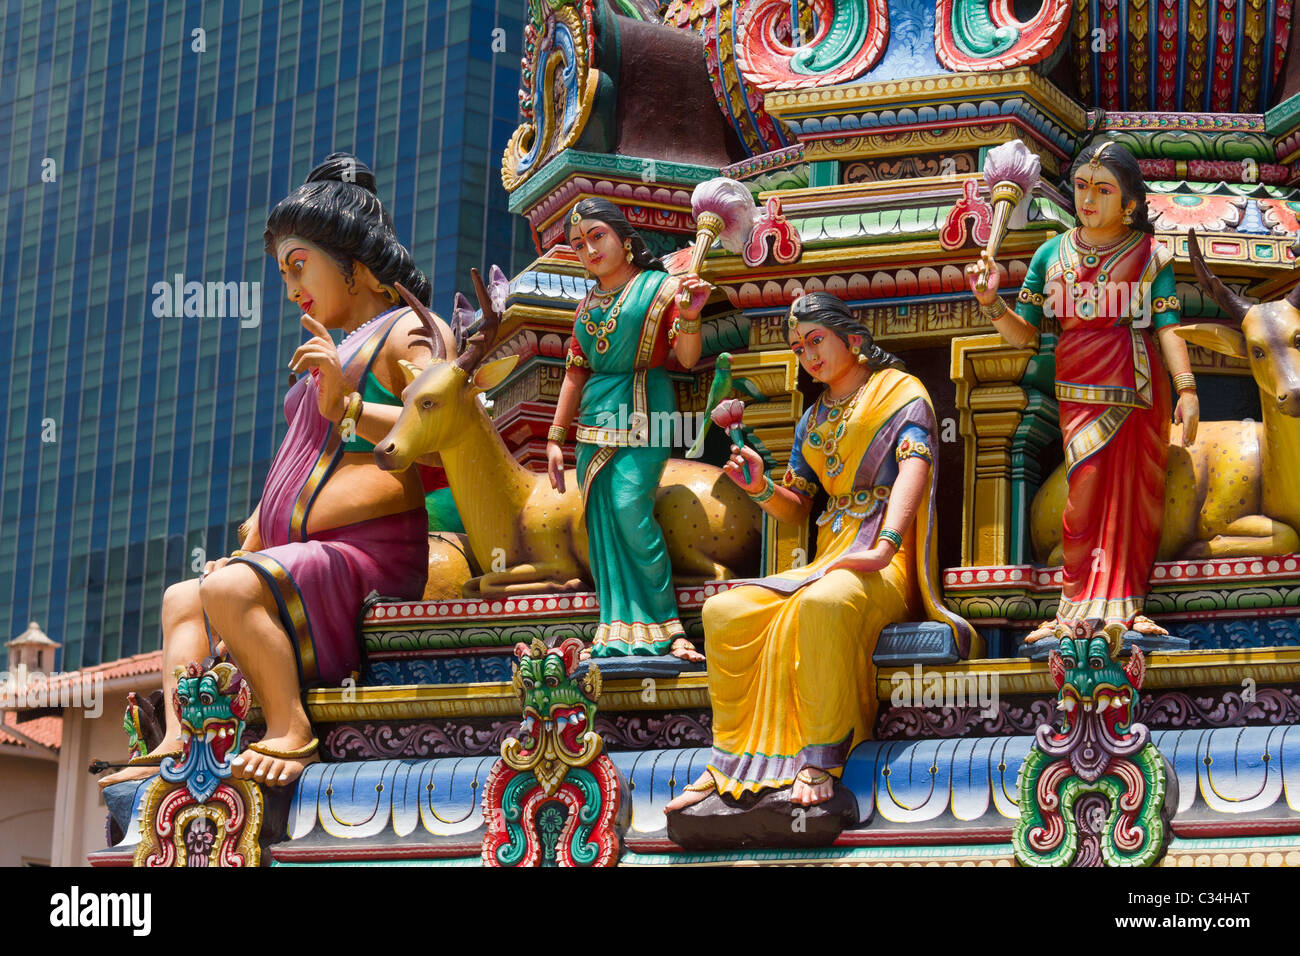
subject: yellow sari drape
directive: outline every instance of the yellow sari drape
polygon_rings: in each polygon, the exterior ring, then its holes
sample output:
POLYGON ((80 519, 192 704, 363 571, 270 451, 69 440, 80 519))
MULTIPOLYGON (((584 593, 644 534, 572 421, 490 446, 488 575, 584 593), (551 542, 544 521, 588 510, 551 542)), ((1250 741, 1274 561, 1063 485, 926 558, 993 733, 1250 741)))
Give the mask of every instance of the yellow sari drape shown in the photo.
MULTIPOLYGON (((827 568, 846 552, 873 545, 887 502, 865 517, 844 516, 835 532, 833 522, 822 526, 817 558, 809 565, 726 591, 706 601, 703 612, 715 748, 708 768, 720 793, 736 797, 748 791, 789 786, 805 765, 839 774, 852 747, 870 737, 876 713, 875 668, 870 659, 881 630, 889 623, 919 618, 939 620, 954 626, 962 655, 968 657, 976 637, 967 624, 941 607, 938 598, 932 467, 928 491, 890 564, 875 574, 827 568)), ((801 450, 831 499, 871 486, 885 454, 892 460, 898 433, 909 424, 921 424, 934 435, 933 411, 923 384, 904 372, 888 369, 875 372, 848 417, 848 428, 835 451, 848 466, 829 477, 824 450, 805 440, 801 450), (874 468, 864 477, 859 466, 873 449, 874 468)))

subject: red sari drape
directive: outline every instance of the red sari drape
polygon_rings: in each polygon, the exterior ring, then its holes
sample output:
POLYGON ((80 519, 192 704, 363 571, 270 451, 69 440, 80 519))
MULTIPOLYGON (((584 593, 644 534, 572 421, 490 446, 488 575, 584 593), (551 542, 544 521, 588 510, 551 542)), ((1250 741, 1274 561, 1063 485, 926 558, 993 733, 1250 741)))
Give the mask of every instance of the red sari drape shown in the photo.
POLYGON ((1170 254, 1150 235, 1134 232, 1116 248, 1096 254, 1075 244, 1073 232, 1059 238, 1059 249, 1047 271, 1046 297, 1055 304, 1062 331, 1056 351, 1057 397, 1068 470, 1069 490, 1063 520, 1063 591, 1057 619, 1072 626, 1119 621, 1129 627, 1142 609, 1161 534, 1171 413, 1171 388, 1149 328, 1134 328, 1134 317, 1150 316, 1150 289, 1155 276, 1170 260, 1170 254))

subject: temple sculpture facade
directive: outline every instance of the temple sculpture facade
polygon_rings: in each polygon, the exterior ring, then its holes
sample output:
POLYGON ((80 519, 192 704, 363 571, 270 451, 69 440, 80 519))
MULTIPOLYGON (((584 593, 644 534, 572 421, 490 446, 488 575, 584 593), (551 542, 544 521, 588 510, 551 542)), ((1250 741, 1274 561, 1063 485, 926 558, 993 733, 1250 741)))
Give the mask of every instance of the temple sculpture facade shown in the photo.
MULTIPOLYGON (((250 539, 187 597, 194 621, 156 721, 135 721, 134 759, 106 788, 114 845, 92 856, 98 865, 259 865, 419 860, 436 864, 596 866, 771 862, 1061 866, 1274 865, 1300 863, 1300 730, 1300 454, 1300 68, 1289 0, 1036 1, 1025 5, 963 0, 529 0, 519 125, 501 161, 500 180, 535 239, 537 258, 519 274, 475 283, 473 299, 429 304, 423 262, 384 270, 365 242, 278 215, 266 246, 308 315, 291 401, 318 469, 272 476, 250 539), (346 483, 335 523, 308 525, 316 487, 346 483), (429 495, 429 572, 420 596, 422 529, 405 527, 421 492, 429 495), (367 301, 322 314, 354 279, 367 301)), ((344 176, 324 175, 334 204, 385 215, 344 176)))

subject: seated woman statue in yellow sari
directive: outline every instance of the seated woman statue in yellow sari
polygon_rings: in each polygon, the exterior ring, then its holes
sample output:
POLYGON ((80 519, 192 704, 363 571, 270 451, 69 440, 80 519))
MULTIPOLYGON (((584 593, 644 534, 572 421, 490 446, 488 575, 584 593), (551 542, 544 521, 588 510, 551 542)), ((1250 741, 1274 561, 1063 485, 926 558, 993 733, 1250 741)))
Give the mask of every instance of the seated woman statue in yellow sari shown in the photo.
POLYGON ((939 604, 932 488, 935 420, 927 390, 894 356, 880 349, 837 296, 813 292, 794 301, 788 319, 788 340, 803 369, 827 387, 797 425, 788 468, 779 485, 764 473, 763 461, 750 447, 734 451, 725 471, 778 521, 805 522, 820 484, 830 499, 818 520, 818 554, 813 563, 722 592, 706 602, 703 613, 713 725, 713 752, 706 772, 665 808, 669 813, 696 804, 713 792, 733 798, 770 789, 790 788, 790 801, 807 807, 829 800, 851 748, 871 735, 876 710, 875 675, 871 657, 881 630, 890 623, 915 619, 939 620, 952 626, 961 656, 968 657, 977 638, 968 624, 939 604), (749 467, 752 481, 742 479, 742 459, 749 467))

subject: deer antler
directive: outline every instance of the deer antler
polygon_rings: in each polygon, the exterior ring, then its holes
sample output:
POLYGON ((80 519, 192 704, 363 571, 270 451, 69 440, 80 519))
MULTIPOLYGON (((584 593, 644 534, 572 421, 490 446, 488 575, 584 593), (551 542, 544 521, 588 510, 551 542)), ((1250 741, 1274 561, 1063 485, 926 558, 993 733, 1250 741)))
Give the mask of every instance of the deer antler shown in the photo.
POLYGON ((491 298, 478 270, 473 268, 471 274, 480 308, 483 313, 483 319, 478 332, 471 336, 460 356, 455 360, 455 364, 467 373, 473 373, 494 344, 499 326, 500 316, 492 304, 491 298))
POLYGON ((1199 281, 1203 287, 1209 291, 1221 309, 1235 321, 1239 323, 1252 306, 1226 287, 1208 268, 1203 258, 1194 228, 1189 230, 1188 239, 1189 256, 1199 281))
POLYGON ((409 307, 416 312, 428 334, 430 342, 426 343, 421 339, 417 344, 425 344, 430 348, 434 361, 446 361, 446 349, 442 336, 435 323, 431 312, 407 289, 396 281, 394 285, 409 307))

